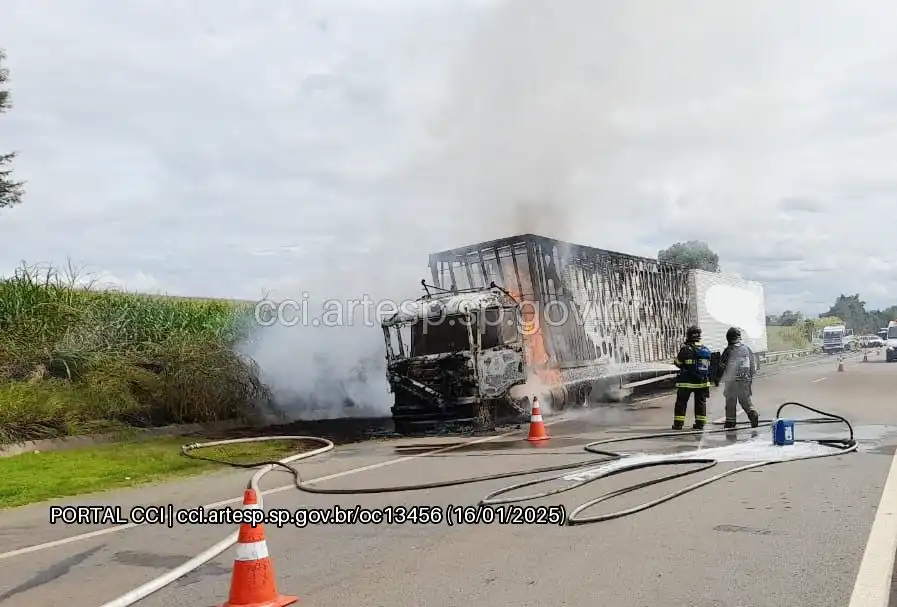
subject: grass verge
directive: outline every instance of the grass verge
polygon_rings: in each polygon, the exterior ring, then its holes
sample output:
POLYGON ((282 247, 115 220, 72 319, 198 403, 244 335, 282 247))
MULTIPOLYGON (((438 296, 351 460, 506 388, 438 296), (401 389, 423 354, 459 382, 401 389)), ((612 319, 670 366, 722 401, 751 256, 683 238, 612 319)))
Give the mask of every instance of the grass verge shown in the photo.
MULTIPOLYGON (((98 445, 62 451, 30 453, 0 458, 0 509, 15 507, 61 497, 72 497, 117 488, 128 488, 208 471, 216 468, 225 469, 223 465, 184 457, 180 452, 181 445, 206 440, 198 437, 165 437, 98 445)), ((276 459, 308 449, 296 441, 285 440, 222 446, 201 450, 203 456, 245 463, 276 459)))
POLYGON ((801 327, 793 326, 767 326, 768 349, 772 352, 806 349, 812 347, 812 342, 806 335, 805 331, 801 327))
POLYGON ((770 351, 783 351, 813 348, 812 334, 818 336, 825 326, 845 324, 839 317, 821 317, 805 319, 793 325, 787 326, 767 326, 768 346, 770 351))
POLYGON ((270 394, 258 377, 254 362, 236 353, 237 346, 253 339, 252 303, 217 300, 164 297, 123 292, 86 284, 73 271, 63 275, 54 269, 22 266, 13 276, 0 280, 0 443, 5 443, 103 431, 115 426, 152 426, 251 418, 259 409, 270 405, 270 394))

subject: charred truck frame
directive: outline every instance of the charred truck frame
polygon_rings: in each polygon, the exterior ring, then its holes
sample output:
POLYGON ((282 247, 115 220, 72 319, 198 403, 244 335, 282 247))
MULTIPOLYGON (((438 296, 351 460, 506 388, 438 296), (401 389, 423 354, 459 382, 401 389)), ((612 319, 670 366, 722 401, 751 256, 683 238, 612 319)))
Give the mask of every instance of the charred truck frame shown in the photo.
POLYGON ((702 312, 695 304, 693 271, 657 261, 527 234, 430 254, 431 285, 421 281, 426 294, 381 321, 387 352, 387 376, 394 401, 392 412, 397 432, 405 433, 453 422, 487 430, 500 419, 524 420, 529 411, 528 397, 535 393, 553 410, 605 396, 609 388, 623 379, 668 377, 676 369, 671 365, 688 325, 698 322, 702 312), (526 391, 513 388, 526 384, 526 391))

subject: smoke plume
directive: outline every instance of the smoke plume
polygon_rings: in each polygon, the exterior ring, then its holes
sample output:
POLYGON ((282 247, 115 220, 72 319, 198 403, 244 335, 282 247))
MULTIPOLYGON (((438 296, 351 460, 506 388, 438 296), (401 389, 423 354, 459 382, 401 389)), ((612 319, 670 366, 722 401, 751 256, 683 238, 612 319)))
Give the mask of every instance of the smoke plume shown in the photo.
MULTIPOLYGON (((516 0, 469 12, 460 21, 420 19, 415 50, 426 54, 430 80, 438 80, 440 92, 405 115, 424 133, 409 157, 357 203, 377 208, 364 222, 353 227, 359 235, 378 235, 352 262, 315 279, 306 278, 300 288, 314 293, 308 308, 315 311, 314 298, 353 298, 368 293, 373 299, 418 297, 420 278, 428 278, 427 253, 521 233, 532 233, 636 253, 628 235, 616 228, 620 223, 656 210, 657 201, 636 197, 632 179, 674 163, 661 149, 653 166, 642 166, 622 153, 626 143, 643 138, 652 125, 638 121, 640 105, 697 85, 696 70, 674 74, 662 68, 665 60, 684 67, 702 62, 702 57, 677 48, 675 34, 696 35, 691 21, 653 1, 640 9, 617 3, 577 0, 559 2, 516 0), (430 28, 451 27, 457 24, 460 40, 442 58, 432 49, 430 28), (653 26, 663 21, 666 34, 659 37, 653 26), (630 194, 625 201, 613 195, 630 194)), ((350 327, 271 327, 250 354, 257 360, 280 399, 294 416, 328 417, 351 413, 388 415, 391 397, 386 390, 383 335, 377 327, 356 324, 350 327)), ((286 289, 292 299, 300 287, 286 289)))

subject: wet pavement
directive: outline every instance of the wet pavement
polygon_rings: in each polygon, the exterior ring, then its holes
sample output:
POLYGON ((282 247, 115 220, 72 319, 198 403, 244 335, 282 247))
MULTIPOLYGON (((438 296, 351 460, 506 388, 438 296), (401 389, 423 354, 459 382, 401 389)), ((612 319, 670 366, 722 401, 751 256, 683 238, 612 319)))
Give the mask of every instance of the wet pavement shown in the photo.
MULTIPOLYGON (((816 607, 842 607, 848 603, 897 442, 897 365, 857 364, 839 374, 829 360, 758 380, 754 396, 763 418, 771 417, 779 403, 795 399, 850 418, 861 446, 859 453, 782 464, 737 474, 643 513, 598 524, 573 527, 526 525, 351 525, 266 527, 267 541, 280 591, 299 595, 303 606, 368 605, 455 607, 599 605, 614 607, 659 605, 779 607, 785 599, 816 607)), ((0 584, 3 607, 66 604, 97 606, 181 564, 234 530, 228 526, 194 525, 173 528, 142 526, 84 538, 85 526, 53 526, 46 523, 47 504, 0 512, 0 550, 24 550, 0 560, 0 584)), ((563 419, 548 417, 550 440, 534 446, 521 433, 473 445, 470 438, 448 436, 353 443, 299 466, 304 478, 331 477, 323 486, 347 489, 440 481, 602 459, 582 451, 585 444, 599 439, 668 434, 673 400, 669 396, 643 405, 582 412, 563 419), (432 452, 462 444, 464 448, 432 452)), ((264 479, 265 508, 327 507, 474 504, 487 494, 532 476, 395 494, 311 495, 291 489, 289 475, 276 471, 264 479)), ((77 503, 122 504, 173 503, 183 507, 239 497, 248 473, 227 471, 175 483, 80 498, 77 503)), ((193 607, 225 603, 235 554, 230 549, 196 571, 138 603, 141 607, 193 607)), ((671 473, 669 468, 637 471, 598 481, 534 504, 562 505, 569 510, 598 495, 671 473)), ((656 454, 730 445, 724 434, 706 434, 700 437, 655 438, 607 445, 610 450, 656 454)), ((743 463, 725 459, 710 470, 624 495, 594 509, 598 512, 624 510, 743 463)), ((843 425, 797 425, 797 438, 841 438, 843 425)), ((769 428, 760 428, 755 447, 740 433, 737 449, 768 450, 769 428)), ((714 391, 709 410, 715 420, 721 413, 720 391, 714 391)))

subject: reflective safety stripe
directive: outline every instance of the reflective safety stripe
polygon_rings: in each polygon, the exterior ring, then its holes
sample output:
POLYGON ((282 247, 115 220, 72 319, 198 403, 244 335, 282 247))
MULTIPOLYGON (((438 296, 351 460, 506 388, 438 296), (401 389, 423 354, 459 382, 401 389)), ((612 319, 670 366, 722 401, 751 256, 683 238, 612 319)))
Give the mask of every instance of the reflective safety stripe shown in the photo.
POLYGON ((543 419, 540 413, 539 415, 535 415, 531 416, 531 422, 541 422, 544 420, 543 419))
POLYGON ((711 384, 708 380, 707 382, 697 383, 679 382, 675 383, 677 388, 687 388, 694 389, 709 388, 711 384))
POLYGON ((689 365, 695 364, 693 359, 688 359, 684 361, 684 364, 689 365))
POLYGON ((706 422, 707 418, 707 416, 695 416, 696 421, 706 422))
POLYGON ((238 543, 236 546, 235 560, 240 561, 254 561, 269 557, 266 541, 262 539, 262 541, 250 543, 238 543))
POLYGON ((682 415, 684 416, 674 416, 674 421, 684 421, 686 418, 686 416, 682 415))
POLYGON ((253 504, 245 504, 243 505, 243 509, 260 509, 260 505, 257 503, 253 504))

